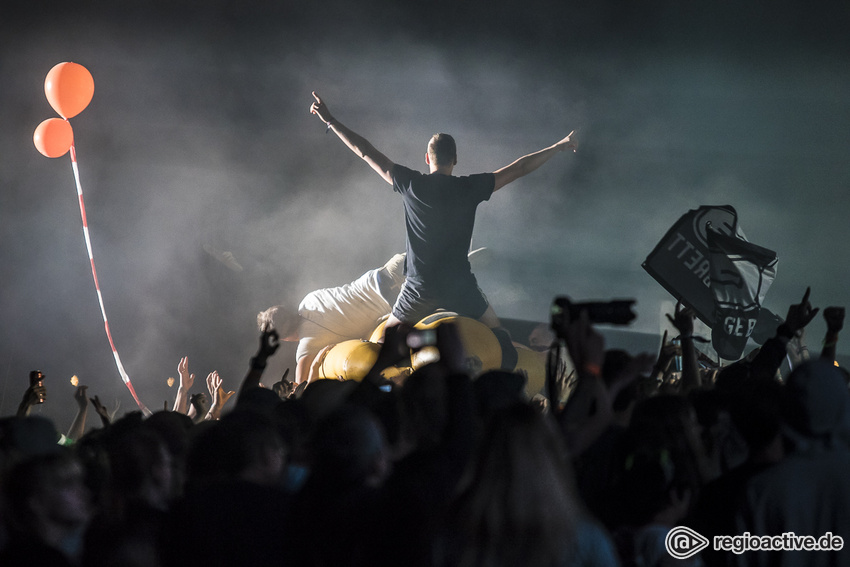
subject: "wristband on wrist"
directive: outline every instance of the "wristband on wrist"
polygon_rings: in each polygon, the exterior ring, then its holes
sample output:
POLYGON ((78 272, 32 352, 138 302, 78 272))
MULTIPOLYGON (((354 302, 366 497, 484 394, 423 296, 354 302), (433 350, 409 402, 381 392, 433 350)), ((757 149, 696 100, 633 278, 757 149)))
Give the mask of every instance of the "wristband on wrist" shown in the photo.
POLYGON ((331 120, 326 123, 326 134, 329 132, 334 121, 335 120, 331 120))

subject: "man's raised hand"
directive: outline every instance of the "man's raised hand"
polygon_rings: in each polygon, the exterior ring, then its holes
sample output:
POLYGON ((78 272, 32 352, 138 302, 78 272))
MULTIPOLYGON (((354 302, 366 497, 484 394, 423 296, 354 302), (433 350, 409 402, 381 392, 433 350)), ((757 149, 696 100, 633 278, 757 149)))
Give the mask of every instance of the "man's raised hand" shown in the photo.
POLYGON ((315 99, 310 108, 310 113, 316 115, 326 124, 328 124, 334 120, 326 105, 317 94, 314 90, 312 94, 315 99))
POLYGON ((578 146, 578 142, 576 132, 575 130, 570 132, 565 138, 558 142, 559 149, 562 151, 569 149, 572 149, 574 153, 577 151, 578 146))

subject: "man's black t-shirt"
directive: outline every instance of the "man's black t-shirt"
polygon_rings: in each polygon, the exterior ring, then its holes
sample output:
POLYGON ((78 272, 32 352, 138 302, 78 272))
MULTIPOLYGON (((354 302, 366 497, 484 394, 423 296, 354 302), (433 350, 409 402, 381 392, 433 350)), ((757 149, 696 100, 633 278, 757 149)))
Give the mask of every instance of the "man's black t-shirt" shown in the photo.
POLYGON ((435 173, 427 175, 396 164, 392 170, 394 191, 403 195, 407 238, 406 274, 407 278, 427 282, 429 286, 449 282, 457 277, 471 272, 467 256, 471 241, 477 205, 489 199, 495 186, 495 177, 491 172, 460 177, 435 173))

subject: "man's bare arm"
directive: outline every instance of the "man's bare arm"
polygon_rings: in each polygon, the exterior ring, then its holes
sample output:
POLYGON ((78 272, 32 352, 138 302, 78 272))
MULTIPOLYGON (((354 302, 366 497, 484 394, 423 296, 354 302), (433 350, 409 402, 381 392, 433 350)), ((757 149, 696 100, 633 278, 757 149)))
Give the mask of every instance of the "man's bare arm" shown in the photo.
POLYGON ((576 151, 578 144, 575 138, 575 132, 573 131, 566 137, 555 144, 549 147, 527 155, 518 159, 509 165, 494 172, 495 178, 495 184, 494 191, 537 169, 557 153, 569 149, 576 151))
POLYGON ((356 155, 362 159, 386 181, 390 184, 393 184, 392 174, 393 162, 380 152, 367 140, 345 126, 332 116, 325 104, 317 94, 313 92, 315 100, 310 109, 311 113, 317 115, 356 155))

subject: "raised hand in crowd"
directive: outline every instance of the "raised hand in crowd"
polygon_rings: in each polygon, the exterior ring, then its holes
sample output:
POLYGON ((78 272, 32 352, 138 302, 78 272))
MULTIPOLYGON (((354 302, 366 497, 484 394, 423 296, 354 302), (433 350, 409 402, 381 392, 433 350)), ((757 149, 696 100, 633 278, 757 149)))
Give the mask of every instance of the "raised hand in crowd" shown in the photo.
POLYGON ((805 340, 805 327, 798 329, 790 338, 786 346, 786 350, 792 369, 809 358, 809 352, 805 340))
POLYGON ((46 399, 47 395, 46 388, 43 383, 44 375, 38 370, 30 372, 29 378, 29 385, 24 393, 16 414, 19 417, 25 417, 29 415, 33 406, 43 403, 46 399))
POLYGON ((563 410, 564 403, 570 393, 575 386, 577 379, 575 368, 567 373, 566 369, 566 362, 559 359, 553 379, 553 387, 550 387, 549 392, 551 399, 556 401, 550 405, 556 413, 563 410))
POLYGON ((557 416, 564 408, 564 404, 577 379, 575 369, 569 370, 566 358, 564 354, 564 346, 557 341, 550 345, 547 357, 546 366, 545 398, 547 402, 544 409, 552 411, 557 416))
POLYGON ((676 356, 681 354, 681 346, 672 341, 668 341, 668 333, 665 329, 662 339, 660 348, 651 375, 656 381, 660 388, 664 388, 665 384, 670 384, 672 373, 675 369, 674 361, 676 356))
POLYGON ((240 397, 244 392, 255 388, 262 387, 260 382, 264 371, 266 367, 268 358, 276 352, 280 345, 280 339, 276 330, 272 328, 266 328, 261 332, 259 347, 257 353, 250 361, 250 367, 240 387, 239 393, 240 397))
POLYGON ((212 400, 209 411, 206 415, 204 419, 212 420, 216 420, 220 418, 222 408, 235 393, 235 391, 225 391, 222 386, 222 380, 217 371, 213 371, 208 376, 206 380, 208 390, 212 400))
POLYGON ((845 307, 828 307, 824 309, 823 315, 827 325, 827 330, 820 358, 835 361, 838 337, 839 333, 842 329, 845 316, 845 307))
POLYGON ((287 379, 290 371, 288 367, 281 378, 281 380, 272 385, 272 390, 283 400, 293 397, 298 386, 296 382, 287 379))
POLYGON ((775 377, 787 355, 789 341, 801 336, 804 328, 811 322, 819 311, 819 308, 813 308, 809 300, 811 289, 807 288, 800 303, 789 306, 785 321, 778 326, 774 337, 766 341, 750 364, 750 377, 758 379, 767 379, 775 377))
POLYGON ((85 429, 89 401, 87 395, 87 386, 83 385, 79 385, 74 392, 74 398, 77 405, 77 411, 66 436, 71 439, 76 441, 83 436, 85 429))
POLYGON ((189 399, 189 392, 194 383, 195 375, 189 372, 188 361, 188 357, 184 355, 178 363, 179 385, 176 396, 173 411, 185 414, 189 413, 188 401, 189 399))
POLYGON ((87 395, 87 390, 88 386, 84 385, 79 385, 76 389, 74 395, 75 402, 76 402, 80 411, 84 411, 87 409, 89 401, 87 395))
POLYGON ((613 419, 612 401, 609 397, 604 383, 601 378, 601 371, 604 358, 604 338, 593 328, 586 311, 582 311, 579 317, 566 323, 563 336, 569 354, 574 363, 578 378, 574 389, 561 412, 556 416, 563 430, 570 453, 574 457, 578 456, 591 445, 605 430, 613 419))
POLYGON ((99 415, 104 428, 108 427, 111 423, 111 417, 106 407, 102 404, 97 395, 95 395, 94 398, 90 398, 90 400, 95 409, 96 413, 99 415))
POLYGON ((679 301, 676 306, 674 315, 666 314, 668 319, 678 331, 682 354, 682 371, 679 389, 683 394, 701 386, 701 375, 698 362, 697 353, 694 343, 694 325, 695 315, 693 309, 687 308, 679 301))
POLYGON ((819 308, 813 308, 809 300, 811 289, 807 288, 802 300, 799 304, 794 304, 789 307, 785 322, 778 328, 778 333, 785 336, 789 339, 804 329, 814 318, 819 311, 819 308))

